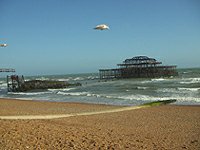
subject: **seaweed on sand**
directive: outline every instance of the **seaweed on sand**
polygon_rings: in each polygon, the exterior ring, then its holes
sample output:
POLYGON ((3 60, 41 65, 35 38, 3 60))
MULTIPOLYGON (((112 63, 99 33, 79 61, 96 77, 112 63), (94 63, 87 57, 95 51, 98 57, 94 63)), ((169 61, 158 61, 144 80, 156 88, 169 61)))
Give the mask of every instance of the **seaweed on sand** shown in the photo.
POLYGON ((148 103, 143 104, 142 106, 156 106, 165 105, 176 102, 178 100, 174 99, 169 99, 171 100, 163 100, 155 101, 148 103))

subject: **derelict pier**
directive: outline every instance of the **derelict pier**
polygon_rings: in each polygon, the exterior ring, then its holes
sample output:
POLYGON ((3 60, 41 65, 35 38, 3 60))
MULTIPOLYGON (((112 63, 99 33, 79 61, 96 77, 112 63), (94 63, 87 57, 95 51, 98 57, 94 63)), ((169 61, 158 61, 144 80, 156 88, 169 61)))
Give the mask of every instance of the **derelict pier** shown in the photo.
POLYGON ((168 66, 164 65, 166 66, 161 65, 162 63, 163 62, 158 62, 156 59, 147 57, 148 56, 137 56, 130 59, 126 59, 122 64, 118 64, 119 68, 113 69, 100 69, 99 72, 100 79, 104 79, 123 78, 149 78, 164 77, 177 76, 178 74, 177 70, 176 72, 176 66, 174 65, 168 66))

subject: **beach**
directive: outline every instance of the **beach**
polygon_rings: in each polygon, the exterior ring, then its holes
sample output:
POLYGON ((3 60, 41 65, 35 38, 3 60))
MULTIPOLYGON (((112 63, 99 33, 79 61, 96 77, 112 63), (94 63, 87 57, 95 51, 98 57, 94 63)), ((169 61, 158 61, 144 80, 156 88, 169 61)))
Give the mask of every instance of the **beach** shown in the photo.
MULTIPOLYGON (((166 106, 158 106, 117 112, 67 117, 55 119, 36 119, 8 120, 0 119, 0 149, 150 149, 200 149, 200 106, 164 105, 166 106)), ((62 102, 49 102, 24 100, 4 99, 0 99, 0 116, 41 115, 52 115, 84 113, 87 112, 104 111, 114 109, 118 109, 120 106, 90 104, 62 102)))

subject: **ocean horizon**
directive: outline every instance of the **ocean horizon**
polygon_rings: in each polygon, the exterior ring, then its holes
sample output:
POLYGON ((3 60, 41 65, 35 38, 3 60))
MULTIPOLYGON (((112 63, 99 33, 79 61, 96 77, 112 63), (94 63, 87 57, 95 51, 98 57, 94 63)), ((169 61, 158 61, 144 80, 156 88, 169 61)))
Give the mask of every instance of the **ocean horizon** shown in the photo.
POLYGON ((179 76, 172 76, 169 78, 138 78, 126 79, 104 80, 99 80, 99 73, 84 73, 78 74, 56 75, 25 76, 25 80, 31 80, 35 79, 40 80, 49 80, 66 81, 70 83, 81 83, 83 86, 73 87, 69 87, 62 89, 58 89, 36 90, 24 92, 7 92, 7 88, 6 77, 0 78, 0 98, 9 98, 29 100, 51 101, 60 102, 71 102, 92 103, 96 104, 119 105, 123 105, 127 106, 138 105, 149 102, 161 100, 170 100, 175 99, 177 105, 200 105, 200 68, 188 68, 184 69, 177 69, 179 76))

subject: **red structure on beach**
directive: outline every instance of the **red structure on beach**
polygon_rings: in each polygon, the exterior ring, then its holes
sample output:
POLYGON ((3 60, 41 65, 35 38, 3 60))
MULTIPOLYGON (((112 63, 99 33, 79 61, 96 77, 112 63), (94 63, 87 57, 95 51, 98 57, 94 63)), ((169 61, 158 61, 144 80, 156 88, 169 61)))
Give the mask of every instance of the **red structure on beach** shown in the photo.
POLYGON ((104 79, 123 78, 148 78, 163 77, 167 77, 179 75, 178 74, 177 70, 176 72, 176 67, 175 65, 171 66, 161 66, 162 62, 158 62, 156 59, 147 57, 148 56, 137 56, 130 59, 126 59, 122 64, 118 64, 119 68, 113 69, 100 69, 99 71, 100 79, 104 79))

